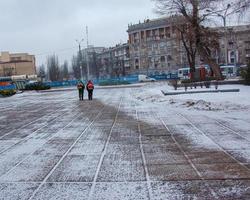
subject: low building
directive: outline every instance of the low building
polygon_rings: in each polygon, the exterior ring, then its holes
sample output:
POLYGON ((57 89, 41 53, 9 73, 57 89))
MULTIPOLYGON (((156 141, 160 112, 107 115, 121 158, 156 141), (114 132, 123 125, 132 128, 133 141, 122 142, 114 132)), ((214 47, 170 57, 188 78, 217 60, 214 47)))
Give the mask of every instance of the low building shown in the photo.
POLYGON ((0 58, 0 75, 1 77, 19 75, 35 75, 36 73, 36 65, 35 56, 27 54, 28 53, 17 53, 11 54, 8 52, 2 52, 0 58))

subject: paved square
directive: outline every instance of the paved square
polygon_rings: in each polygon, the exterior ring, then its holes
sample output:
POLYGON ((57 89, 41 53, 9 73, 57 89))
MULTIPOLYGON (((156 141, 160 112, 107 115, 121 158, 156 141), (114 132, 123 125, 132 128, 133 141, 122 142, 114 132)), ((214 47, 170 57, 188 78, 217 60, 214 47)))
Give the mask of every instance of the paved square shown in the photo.
POLYGON ((72 91, 41 93, 26 93, 14 96, 8 99, 0 99, 0 107, 5 109, 1 110, 0 133, 0 200, 20 200, 43 199, 132 200, 207 199, 250 199, 250 163, 249 158, 250 144, 248 131, 233 131, 216 122, 212 117, 200 116, 191 116, 186 113, 177 113, 169 109, 162 109, 161 105, 148 104, 133 97, 140 89, 128 88, 124 89, 96 89, 95 98, 92 102, 87 101, 79 102, 76 91, 72 91))

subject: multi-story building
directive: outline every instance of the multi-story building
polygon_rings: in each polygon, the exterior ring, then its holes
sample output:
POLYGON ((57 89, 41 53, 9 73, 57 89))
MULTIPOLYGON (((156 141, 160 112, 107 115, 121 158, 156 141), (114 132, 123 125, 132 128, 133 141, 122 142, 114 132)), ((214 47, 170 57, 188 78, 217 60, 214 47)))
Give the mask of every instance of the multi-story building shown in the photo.
POLYGON ((247 63, 247 59, 250 59, 250 25, 240 25, 242 26, 221 27, 216 28, 216 30, 219 34, 219 41, 220 47, 218 52, 216 52, 215 56, 218 63, 218 64, 222 64, 227 65, 227 64, 234 65, 243 65, 247 63))
MULTIPOLYGON (((123 76, 133 74, 146 74, 150 75, 161 74, 167 74, 176 71, 177 69, 189 66, 186 51, 181 40, 180 34, 175 27, 176 23, 182 20, 170 18, 159 18, 161 19, 147 20, 142 23, 131 25, 129 25, 127 30, 129 37, 128 43, 116 45, 115 47, 106 48, 102 47, 90 47, 82 51, 84 55, 88 55, 88 59, 90 67, 90 74, 94 77, 106 78, 123 76)), ((218 33, 219 39, 219 49, 212 53, 214 58, 218 64, 223 65, 231 64, 236 65, 246 64, 246 60, 250 58, 250 25, 243 26, 223 27, 212 28, 218 33)), ((196 65, 206 64, 197 53, 196 65)))
POLYGON ((113 66, 112 75, 115 76, 124 76, 130 72, 130 63, 129 52, 129 48, 128 44, 120 44, 118 45, 117 45, 111 49, 113 53, 113 66))
POLYGON ((112 73, 113 63, 113 59, 112 50, 111 52, 110 48, 106 48, 103 52, 98 54, 97 57, 97 62, 99 74, 100 79, 101 78, 110 78, 112 73))
POLYGON ((185 56, 184 49, 178 35, 177 31, 172 26, 173 22, 172 19, 166 18, 160 18, 162 19, 151 20, 147 20, 142 23, 137 24, 133 25, 129 25, 128 30, 129 38, 130 58, 131 70, 137 73, 157 74, 162 73, 168 73, 181 67, 186 60, 185 56))
POLYGON ((126 44, 119 44, 114 47, 109 48, 105 49, 102 53, 97 54, 98 66, 101 79, 102 78, 115 77, 124 76, 130 73, 131 70, 130 65, 129 50, 129 46, 126 42, 126 44))
MULTIPOLYGON (((183 67, 188 67, 189 65, 187 58, 186 51, 182 43, 180 35, 175 28, 174 18, 160 18, 162 19, 147 20, 142 23, 128 26, 129 41, 131 73, 157 74, 168 73, 183 67)), ((245 26, 222 27, 212 28, 218 31, 220 48, 215 52, 213 52, 214 59, 221 65, 226 65, 230 64, 239 65, 246 64, 246 60, 250 58, 250 25, 243 25, 245 26)), ((205 64, 197 54, 196 65, 205 64)))
POLYGON ((35 56, 27 54, 28 53, 19 53, 11 54, 8 52, 2 52, 0 58, 0 76, 4 76, 23 75, 35 75, 36 73, 36 69, 35 56))
POLYGON ((97 55, 104 51, 106 49, 103 47, 95 47, 91 45, 89 45, 88 48, 83 49, 82 52, 82 60, 83 58, 81 65, 82 63, 84 75, 88 75, 87 74, 89 69, 89 75, 91 80, 93 78, 98 78, 99 76, 99 72, 97 60, 97 55), (90 68, 88 69, 86 68, 90 68))

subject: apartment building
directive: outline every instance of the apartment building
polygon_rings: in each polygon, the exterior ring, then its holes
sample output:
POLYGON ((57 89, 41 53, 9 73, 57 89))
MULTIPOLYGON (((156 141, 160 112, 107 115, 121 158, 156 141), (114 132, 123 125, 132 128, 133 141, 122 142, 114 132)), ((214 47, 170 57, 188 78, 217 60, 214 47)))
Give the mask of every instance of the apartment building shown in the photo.
POLYGON ((215 28, 216 30, 219 34, 219 42, 220 46, 219 51, 215 53, 215 57, 219 65, 220 64, 241 65, 242 65, 246 64, 248 59, 250 59, 250 25, 243 25, 239 26, 221 27, 215 28))
POLYGON ((35 75, 36 73, 36 67, 35 56, 27 54, 28 53, 17 53, 11 54, 8 52, 2 52, 0 58, 0 75, 1 77, 17 75, 35 75))
MULTIPOLYGON (((179 32, 174 28, 177 21, 179 22, 182 20, 170 18, 159 18, 161 19, 150 20, 146 20, 142 23, 128 25, 128 43, 123 44, 119 44, 113 47, 108 48, 100 47, 90 47, 87 49, 83 50, 83 55, 88 55, 90 70, 91 77, 107 78, 135 74, 145 74, 149 75, 166 74, 177 70, 177 69, 189 66, 185 48, 183 46, 179 32)), ((219 48, 214 52, 212 52, 214 59, 219 65, 242 65, 246 64, 247 59, 250 59, 250 25, 243 25, 245 26, 221 27, 211 28, 218 32, 219 40, 219 48)), ((196 60, 196 65, 200 65, 205 64, 198 54, 196 60)))
POLYGON ((142 23, 131 25, 130 24, 127 31, 129 36, 130 62, 132 70, 136 73, 152 74, 167 73, 175 70, 181 67, 186 61, 186 57, 184 49, 180 40, 178 36, 178 32, 173 28, 173 23, 172 19, 168 18, 160 18, 162 19, 151 20, 147 20, 142 23))
MULTIPOLYGON (((159 18, 161 19, 149 20, 145 20, 144 22, 128 26, 129 42, 131 73, 141 73, 150 75, 153 74, 162 74, 171 72, 183 67, 188 67, 189 65, 186 54, 186 51, 183 45, 178 31, 174 28, 177 21, 172 18, 159 18)), ((245 25, 243 26, 221 27, 213 28, 218 32, 219 38, 219 49, 213 52, 213 56, 219 65, 242 65, 246 64, 247 59, 250 59, 250 25, 245 25)), ((196 65, 204 64, 201 58, 197 54, 196 65)))
POLYGON ((97 54, 98 66, 101 79, 102 78, 106 78, 124 76, 130 73, 131 71, 130 65, 129 46, 126 42, 125 44, 119 44, 114 47, 111 47, 106 49, 101 53, 97 54))

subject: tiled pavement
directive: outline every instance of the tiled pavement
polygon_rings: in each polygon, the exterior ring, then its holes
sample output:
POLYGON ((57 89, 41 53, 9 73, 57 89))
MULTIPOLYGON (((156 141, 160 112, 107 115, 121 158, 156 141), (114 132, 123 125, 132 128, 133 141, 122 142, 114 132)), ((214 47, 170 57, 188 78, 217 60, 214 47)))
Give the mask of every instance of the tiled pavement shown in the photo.
POLYGON ((79 102, 74 98, 78 95, 74 92, 65 92, 25 95, 21 97, 13 97, 8 103, 0 98, 1 115, 0 128, 0 199, 6 200, 25 199, 68 199, 133 200, 148 199, 152 200, 183 199, 250 199, 250 161, 241 156, 242 150, 249 156, 250 146, 249 140, 227 129, 213 120, 202 116, 196 117, 167 110, 156 112, 152 108, 144 106, 128 97, 131 92, 136 92, 132 89, 96 90, 96 96, 99 100, 79 102))

